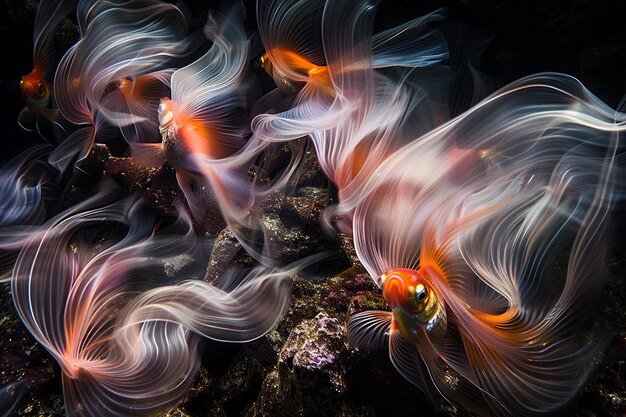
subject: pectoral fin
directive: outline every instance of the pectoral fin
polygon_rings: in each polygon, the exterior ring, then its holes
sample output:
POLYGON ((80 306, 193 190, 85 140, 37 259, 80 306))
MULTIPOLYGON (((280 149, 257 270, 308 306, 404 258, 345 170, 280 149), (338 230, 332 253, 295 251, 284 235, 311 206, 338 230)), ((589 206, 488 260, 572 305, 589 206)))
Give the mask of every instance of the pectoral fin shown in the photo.
POLYGON ((149 167, 161 167, 165 162, 165 157, 162 143, 131 143, 130 145, 132 158, 139 164, 149 167))
POLYGON ((432 399, 436 398, 428 372, 428 370, 422 359, 416 346, 407 340, 396 330, 389 335, 389 356, 392 363, 401 375, 419 388, 432 399))
POLYGON ((29 131, 36 131, 35 121, 35 117, 32 111, 28 107, 24 107, 24 108, 19 114, 18 119, 18 123, 24 130, 29 131))
POLYGON ((386 344, 392 319, 392 313, 388 311, 364 311, 351 316, 348 323, 348 340, 350 344, 360 350, 369 351, 380 350, 384 349, 386 344))

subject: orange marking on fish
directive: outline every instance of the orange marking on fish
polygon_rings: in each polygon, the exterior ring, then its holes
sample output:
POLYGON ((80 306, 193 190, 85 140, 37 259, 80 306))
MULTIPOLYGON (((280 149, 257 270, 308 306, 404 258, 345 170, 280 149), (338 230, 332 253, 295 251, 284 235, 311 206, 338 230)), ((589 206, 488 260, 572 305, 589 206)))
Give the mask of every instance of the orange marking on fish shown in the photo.
POLYGON ((381 276, 383 295, 386 301, 392 310, 393 322, 403 337, 412 342, 418 342, 423 328, 432 340, 439 340, 446 333, 446 317, 445 308, 439 299, 435 289, 428 277, 422 270, 415 270, 404 268, 398 268, 389 271, 381 276))
POLYGON ((261 58, 261 63, 266 72, 276 80, 276 78, 293 83, 313 83, 321 88, 330 95, 334 95, 334 89, 327 66, 317 65, 313 63, 294 52, 285 49, 275 48, 263 54, 261 58))
POLYGON ((272 50, 268 56, 273 57, 285 66, 290 70, 300 75, 307 77, 312 76, 310 75, 328 74, 326 66, 319 66, 313 63, 293 52, 288 50, 276 48, 272 50))
POLYGON ((28 74, 21 78, 20 86, 22 94, 29 108, 33 111, 37 112, 46 107, 50 98, 50 89, 47 82, 44 79, 40 72, 35 68, 28 74))

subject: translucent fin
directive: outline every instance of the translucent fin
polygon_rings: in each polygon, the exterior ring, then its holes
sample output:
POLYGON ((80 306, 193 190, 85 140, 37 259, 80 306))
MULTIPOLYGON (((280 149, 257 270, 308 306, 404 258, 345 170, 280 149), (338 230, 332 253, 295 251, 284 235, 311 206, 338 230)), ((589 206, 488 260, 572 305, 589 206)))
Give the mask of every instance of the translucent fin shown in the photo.
POLYGON ((416 345, 437 389, 448 399, 483 414, 527 416, 562 410, 580 392, 605 344, 603 335, 591 326, 589 313, 600 299, 606 250, 605 229, 613 200, 621 197, 619 178, 624 173, 616 157, 621 145, 617 139, 624 133, 624 115, 611 110, 591 94, 576 80, 560 74, 539 74, 511 84, 453 120, 416 139, 392 155, 371 174, 353 216, 356 253, 374 278, 392 268, 419 268, 432 283, 447 312, 449 329, 444 339, 433 344, 426 337, 416 345))
POLYGON ((144 143, 149 142, 154 143, 160 141, 158 115, 158 108, 161 98, 169 95, 169 78, 174 70, 165 70, 134 77, 128 77, 120 82, 120 87, 102 97, 102 106, 115 114, 133 114, 139 118, 130 123, 121 125, 122 119, 117 119, 123 135, 128 143, 144 143))
MULTIPOLYGON (((217 287, 200 280, 186 281, 175 287, 164 287, 146 292, 135 299, 125 323, 121 328, 123 333, 127 333, 131 328, 144 322, 175 321, 201 335, 212 339, 233 342, 248 342, 262 336, 273 328, 288 306, 289 295, 291 290, 291 275, 300 268, 296 267, 292 270, 269 272, 260 268, 244 274, 234 269, 220 279, 235 289, 227 293, 217 287), (233 280, 239 284, 233 286, 233 280), (237 276, 227 276, 234 273, 237 276)), ((133 340, 125 336, 124 340, 133 340)))
POLYGON ((171 81, 171 94, 174 118, 179 128, 179 136, 185 141, 189 142, 188 147, 197 148, 192 142, 202 142, 207 144, 211 159, 219 159, 233 154, 246 143, 244 137, 247 131, 248 116, 244 107, 246 86, 243 78, 247 64, 247 39, 241 18, 241 9, 237 6, 225 14, 220 15, 218 20, 211 16, 205 30, 213 44, 207 53, 191 64, 174 72, 171 81))
POLYGON ((432 401, 436 401, 437 397, 437 393, 433 388, 432 383, 429 378, 428 370, 421 358, 417 346, 412 344, 402 337, 397 330, 390 333, 388 341, 389 355, 391 361, 394 366, 402 376, 423 391, 432 401))
POLYGON ((124 133, 134 141, 158 139, 158 132, 150 129, 156 125, 156 107, 164 91, 158 85, 165 78, 160 73, 192 52, 195 45, 195 36, 186 36, 187 25, 181 12, 172 4, 150 0, 139 0, 121 3, 109 1, 96 2, 86 1, 80 2, 77 12, 82 38, 64 56, 59 64, 55 78, 55 98, 60 110, 67 119, 76 124, 94 123, 98 113, 114 126, 129 127, 124 133), (150 138, 142 138, 145 133, 150 138), (133 125, 137 131, 132 130, 133 125))
POLYGON ((257 1, 257 19, 260 36, 272 63, 278 72, 287 78, 294 81, 306 82, 308 78, 306 71, 299 70, 297 65, 289 65, 285 58, 291 56, 297 57, 311 64, 321 66, 325 65, 324 53, 321 47, 322 42, 320 29, 324 4, 324 0, 309 0, 303 1, 291 0, 279 2, 265 0, 257 1))
POLYGON ((446 400, 464 407, 482 416, 494 415, 494 410, 498 410, 497 415, 509 415, 508 411, 501 408, 496 398, 481 388, 478 382, 481 369, 475 369, 466 355, 463 344, 456 330, 452 326, 445 339, 436 345, 431 344, 430 340, 424 339, 419 345, 419 351, 430 379, 430 395, 442 395, 446 400), (490 409, 489 404, 494 408, 490 409))
POLYGON ((342 122, 354 111, 356 106, 350 104, 336 103, 322 91, 313 85, 306 85, 300 93, 299 103, 287 111, 277 114, 262 114, 254 118, 252 122, 252 128, 256 135, 265 140, 272 141, 285 141, 297 139, 313 132, 320 132, 319 135, 324 135, 323 130, 332 129, 342 122))
POLYGON ((165 158, 162 144, 158 143, 130 143, 131 155, 139 164, 149 167, 161 167, 165 162, 165 158))
POLYGON ((54 31, 57 26, 76 6, 77 0, 60 0, 56 1, 50 0, 40 0, 35 17, 34 30, 34 49, 33 56, 34 66, 46 80, 51 80, 54 75, 54 71, 56 67, 53 39, 54 31))
POLYGON ((28 107, 24 107, 18 116, 18 123, 20 127, 27 131, 36 131, 36 116, 28 107))
POLYGON ((224 273, 215 286, 188 276, 187 272, 204 273, 209 251, 204 239, 195 235, 189 218, 182 212, 181 219, 170 226, 155 227, 155 219, 143 206, 140 195, 103 206, 109 198, 117 198, 105 190, 52 220, 34 233, 29 233, 12 275, 12 293, 16 307, 26 326, 58 362, 63 372, 63 388, 67 415, 74 416, 112 415, 119 416, 158 415, 175 405, 185 395, 199 368, 200 360, 198 346, 202 337, 229 342, 242 343, 257 339, 271 330, 288 308, 293 277, 305 267, 320 260, 319 256, 304 259, 280 269, 258 268, 247 270, 235 268, 224 273), (102 232, 94 229, 104 223, 112 226, 107 238, 102 240, 102 232))
MULTIPOLYGON (((327 2, 324 9, 322 32, 323 39, 327 41, 323 44, 329 72, 335 87, 349 98, 363 97, 363 92, 366 96, 374 91, 371 65, 372 59, 371 42, 375 12, 375 7, 378 2, 369 0, 349 0, 340 2, 327 2), (346 70, 354 67, 361 69, 353 71, 346 70)), ((366 108, 370 103, 364 103, 366 108)))
POLYGON ((395 67, 428 67, 449 58, 449 54, 444 35, 438 30, 433 30, 428 27, 431 22, 435 22, 445 18, 443 11, 439 10, 415 19, 396 27, 375 34, 372 39, 373 60, 372 64, 374 68, 395 67))
POLYGON ((348 323, 348 342, 358 349, 368 351, 383 350, 388 343, 387 340, 390 329, 392 317, 392 313, 387 311, 365 311, 350 316, 348 323))
POLYGON ((26 380, 21 380, 6 385, 0 389, 0 416, 5 417, 9 417, 16 406, 24 395, 26 386, 26 380))
POLYGON ((4 185, 0 193, 0 226, 4 227, 12 225, 41 224, 45 218, 44 195, 44 189, 51 180, 51 168, 42 161, 50 152, 50 146, 35 146, 18 155, 4 164, 0 170, 0 182, 4 185))
POLYGON ((83 127, 70 135, 60 144, 53 150, 49 157, 49 163, 58 170, 63 173, 75 162, 84 158, 90 151, 94 141, 95 135, 95 129, 92 127, 83 127))
POLYGON ((289 108, 292 103, 292 98, 286 96, 277 89, 275 89, 266 94, 254 103, 250 114, 254 117, 258 114, 267 113, 273 114, 285 111, 289 108))

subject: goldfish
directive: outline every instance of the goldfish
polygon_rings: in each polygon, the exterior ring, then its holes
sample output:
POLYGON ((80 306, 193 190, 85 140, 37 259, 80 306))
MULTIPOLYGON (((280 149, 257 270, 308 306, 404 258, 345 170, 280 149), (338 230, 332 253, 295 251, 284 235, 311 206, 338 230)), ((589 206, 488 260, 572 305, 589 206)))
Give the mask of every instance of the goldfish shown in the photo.
POLYGON ((74 160, 85 158, 95 140, 105 141, 121 133, 128 143, 159 141, 157 110, 160 98, 169 92, 170 77, 173 71, 169 66, 182 59, 199 47, 198 36, 188 34, 185 17, 179 8, 174 5, 153 0, 139 0, 124 2, 81 0, 78 5, 77 14, 81 36, 62 58, 55 75, 55 99, 63 116, 72 123, 84 126, 66 140, 67 144, 52 155, 52 161, 59 170, 66 170, 74 160))
POLYGON ((161 137, 161 144, 141 144, 132 147, 136 156, 147 164, 159 165, 165 160, 178 171, 197 172, 188 156, 197 153, 213 160, 221 159, 233 154, 245 144, 246 128, 242 110, 245 106, 245 93, 241 94, 239 90, 245 91, 245 73, 247 62, 248 41, 241 20, 236 17, 236 12, 232 11, 223 18, 232 25, 216 22, 214 16, 210 17, 205 29, 206 36, 213 41, 212 47, 202 56, 192 63, 171 73, 171 97, 161 97, 158 107, 155 112, 158 122, 158 132, 161 137), (152 148, 152 162, 149 157, 152 148))
POLYGON ((279 91, 288 96, 295 96, 304 86, 307 82, 318 84, 328 94, 333 95, 334 91, 327 66, 321 65, 317 65, 309 61, 305 58, 291 51, 277 48, 262 54, 260 61, 262 67, 274 80, 279 91), (285 73, 279 68, 286 68, 285 73))
POLYGON ((40 128, 41 121, 46 120, 62 127, 63 123, 56 109, 50 106, 53 96, 51 79, 53 79, 56 67, 53 39, 54 30, 76 6, 76 0, 65 0, 57 1, 41 0, 38 5, 35 18, 34 35, 33 62, 34 68, 29 74, 22 76, 20 83, 20 89, 26 105, 18 117, 18 122, 25 130, 37 130, 42 137, 44 136, 40 128))
POLYGON ((325 218, 340 217, 345 220, 336 226, 346 233, 350 233, 352 212, 358 200, 365 195, 364 186, 385 158, 414 138, 408 132, 406 120, 411 120, 411 129, 427 132, 439 122, 440 105, 431 100, 427 85, 445 86, 439 79, 447 76, 445 71, 413 71, 417 67, 433 67, 448 56, 447 46, 440 32, 430 27, 430 23, 444 18, 439 11, 381 32, 374 34, 374 2, 355 0, 339 2, 309 0, 298 2, 259 2, 257 10, 259 30, 265 49, 262 59, 263 67, 276 80, 277 90, 267 95, 275 98, 270 103, 278 101, 277 97, 291 94, 291 102, 284 111, 275 108, 255 116, 251 123, 255 136, 271 142, 280 142, 308 136, 314 145, 321 168, 338 191, 339 204, 326 210, 325 218), (406 81, 414 74, 418 74, 410 84, 406 81), (395 71, 379 71, 384 68, 393 68, 395 71))
POLYGON ((399 149, 386 159, 363 186, 366 195, 356 202, 353 218, 353 235, 357 255, 382 293, 390 311, 362 311, 350 317, 348 324, 349 343, 362 350, 388 349, 390 360, 400 373, 437 403, 442 397, 480 415, 525 416, 564 411, 581 391, 606 343, 606 337, 594 329, 590 313, 595 310, 606 278, 603 267, 607 242, 605 232, 614 200, 621 195, 623 168, 618 155, 624 118, 587 92, 577 80, 558 74, 539 74, 502 88, 463 114, 399 149), (563 272, 554 274, 556 264, 563 272))
POLYGON ((420 337, 419 329, 424 328, 427 335, 432 341, 440 341, 446 332, 446 308, 433 286, 424 275, 424 271, 401 268, 383 273, 380 277, 384 299, 392 310, 393 327, 390 331, 397 329, 404 338, 413 342, 418 342, 420 337))
POLYGON ((140 163, 150 166, 159 166, 166 162, 175 169, 178 183, 195 218, 203 222, 206 206, 212 207, 216 204, 224 206, 222 212, 232 216, 239 212, 238 205, 232 202, 239 193, 247 202, 250 186, 246 178, 249 166, 261 150, 259 145, 248 146, 249 119, 247 107, 251 93, 246 74, 248 63, 248 41, 241 17, 241 10, 236 6, 226 10, 218 10, 219 22, 212 13, 205 27, 205 36, 213 43, 207 52, 195 61, 171 73, 170 96, 162 97, 155 115, 158 119, 158 132, 162 138, 160 143, 131 143, 132 156, 140 163))
POLYGON ((43 111, 48 105, 51 95, 51 89, 50 85, 43 77, 37 68, 35 68, 30 73, 22 77, 20 84, 21 91, 29 109, 34 112, 39 113, 43 111))
POLYGON ((355 30, 355 34, 342 33, 342 27, 332 25, 339 24, 351 29, 356 15, 367 22, 374 6, 369 1, 358 1, 351 4, 353 14, 340 23, 329 17, 324 23, 323 12, 330 16, 330 10, 337 14, 337 9, 346 10, 321 0, 308 0, 301 2, 273 2, 259 1, 258 6, 258 27, 265 49, 259 60, 260 65, 274 81, 279 91, 289 97, 296 97, 308 83, 310 89, 320 89, 324 94, 334 96, 338 77, 347 72, 392 67, 428 67, 448 58, 447 46, 441 34, 435 30, 427 30, 427 23, 443 19, 442 13, 436 12, 368 37, 362 27, 355 30), (334 42, 326 42, 326 49, 320 49, 324 38, 335 38, 334 42), (371 55, 364 52, 371 48, 371 55), (305 22, 301 16, 308 16, 305 22))

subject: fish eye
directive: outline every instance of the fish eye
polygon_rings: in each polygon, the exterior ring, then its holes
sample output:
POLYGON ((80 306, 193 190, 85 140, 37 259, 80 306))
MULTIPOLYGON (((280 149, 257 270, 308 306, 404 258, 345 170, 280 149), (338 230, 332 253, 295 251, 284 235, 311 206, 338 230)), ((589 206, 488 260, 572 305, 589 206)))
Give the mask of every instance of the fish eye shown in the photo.
POLYGON ((45 92, 45 88, 44 84, 40 82, 39 84, 38 82, 37 88, 38 94, 41 96, 43 96, 45 92))
POLYGON ((416 301, 421 302, 425 300, 427 296, 427 291, 423 284, 418 284, 415 289, 415 293, 414 294, 416 301))

